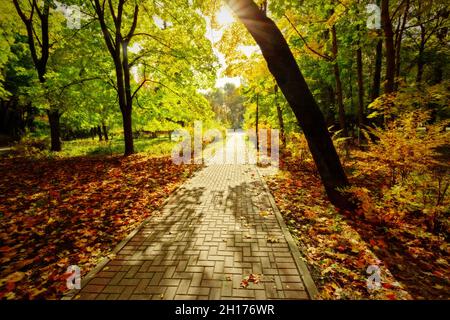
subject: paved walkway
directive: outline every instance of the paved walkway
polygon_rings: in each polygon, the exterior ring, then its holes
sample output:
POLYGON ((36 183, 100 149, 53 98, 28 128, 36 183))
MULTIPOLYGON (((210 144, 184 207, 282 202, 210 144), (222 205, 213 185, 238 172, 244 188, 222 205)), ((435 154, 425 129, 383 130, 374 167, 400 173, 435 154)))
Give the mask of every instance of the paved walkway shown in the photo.
MULTIPOLYGON (((264 183, 256 166, 248 164, 211 164, 197 173, 170 197, 162 209, 119 246, 115 258, 100 265, 84 279, 82 289, 71 296, 80 299, 283 299, 309 299, 315 292, 315 287, 285 226, 264 183), (244 289, 241 281, 252 274, 261 281, 257 283, 250 282, 244 289)), ((233 139, 241 141, 242 137, 238 135, 233 139)))

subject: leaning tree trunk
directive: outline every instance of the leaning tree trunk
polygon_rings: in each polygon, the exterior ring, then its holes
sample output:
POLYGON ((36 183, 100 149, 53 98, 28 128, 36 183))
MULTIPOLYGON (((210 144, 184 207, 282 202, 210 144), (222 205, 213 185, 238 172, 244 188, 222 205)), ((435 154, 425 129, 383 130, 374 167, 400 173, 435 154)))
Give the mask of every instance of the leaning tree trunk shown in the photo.
POLYGON ((339 122, 343 137, 348 137, 348 131, 346 125, 346 118, 344 105, 343 98, 343 94, 342 83, 340 75, 340 70, 338 62, 338 47, 336 29, 334 24, 331 29, 332 39, 332 45, 334 62, 333 63, 334 72, 336 85, 336 94, 338 107, 339 122))
POLYGON ((269 69, 276 80, 278 85, 285 96, 303 130, 326 191, 331 202, 339 208, 348 208, 352 207, 347 197, 342 194, 338 189, 349 185, 347 178, 343 169, 327 128, 324 118, 310 90, 283 35, 275 23, 264 14, 252 0, 225 0, 251 34, 260 47, 269 69))
POLYGON ((48 110, 47 113, 50 127, 51 143, 51 151, 57 152, 61 151, 60 129, 60 119, 61 115, 58 110, 48 110))
POLYGON ((384 33, 386 52, 386 58, 385 93, 389 94, 395 91, 395 74, 396 70, 395 63, 395 56, 394 35, 391 18, 389 12, 389 0, 382 0, 381 5, 381 15, 382 25, 384 33))

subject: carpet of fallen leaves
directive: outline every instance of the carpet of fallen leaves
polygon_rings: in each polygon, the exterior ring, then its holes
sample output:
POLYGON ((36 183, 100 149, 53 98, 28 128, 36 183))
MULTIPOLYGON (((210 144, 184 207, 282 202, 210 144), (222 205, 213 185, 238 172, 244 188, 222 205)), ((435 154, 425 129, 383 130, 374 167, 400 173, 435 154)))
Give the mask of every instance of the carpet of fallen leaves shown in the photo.
POLYGON ((267 178, 267 182, 286 221, 308 264, 322 299, 382 299, 386 300, 409 299, 450 299, 450 274, 448 266, 449 258, 449 244, 437 237, 430 236, 424 237, 418 232, 411 232, 413 226, 406 224, 394 226, 374 225, 353 214, 340 214, 327 200, 319 177, 313 163, 305 163, 288 157, 281 163, 280 174, 274 177, 267 178), (367 286, 368 275, 366 271, 369 265, 379 265, 381 272, 382 287, 378 290, 369 290, 367 286))
POLYGON ((173 164, 170 158, 151 158, 140 155, 130 157, 76 158, 60 160, 29 160, 16 158, 3 160, 0 164, 0 299, 59 299, 66 290, 65 273, 69 265, 79 265, 83 276, 89 271, 119 243, 126 235, 154 212, 177 186, 199 168, 193 165, 177 166, 173 164))

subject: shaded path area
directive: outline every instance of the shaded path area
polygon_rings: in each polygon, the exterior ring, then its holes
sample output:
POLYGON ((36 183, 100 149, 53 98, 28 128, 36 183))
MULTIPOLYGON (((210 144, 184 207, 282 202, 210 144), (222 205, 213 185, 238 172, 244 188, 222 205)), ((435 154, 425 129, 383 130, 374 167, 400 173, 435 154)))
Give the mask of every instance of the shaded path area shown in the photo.
MULTIPOLYGON (((71 292, 66 298, 85 299, 282 299, 309 299, 315 294, 316 289, 295 245, 255 165, 247 164, 211 164, 200 171, 171 196, 161 210, 149 219, 119 247, 114 257, 96 268, 83 280, 81 291, 71 292), (258 280, 247 282, 243 280, 253 275, 258 280)), ((243 134, 232 138, 242 144, 243 134)))

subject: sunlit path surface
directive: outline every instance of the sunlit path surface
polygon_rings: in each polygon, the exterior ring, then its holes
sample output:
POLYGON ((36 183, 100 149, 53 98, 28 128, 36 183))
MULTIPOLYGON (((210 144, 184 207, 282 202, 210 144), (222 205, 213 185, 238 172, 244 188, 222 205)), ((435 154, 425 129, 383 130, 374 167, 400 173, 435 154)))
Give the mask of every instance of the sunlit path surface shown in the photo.
POLYGON ((245 136, 242 132, 229 134, 222 154, 217 153, 214 157, 225 156, 227 161, 223 164, 211 162, 187 182, 172 196, 158 214, 154 215, 117 253, 114 259, 105 264, 85 279, 82 290, 74 293, 73 298, 80 299, 294 299, 308 299, 316 291, 309 274, 300 260, 300 255, 279 216, 276 208, 255 165, 250 164, 245 136))
POLYGON ((227 133, 223 140, 217 141, 211 148, 207 148, 207 152, 204 155, 204 161, 206 165, 221 164, 256 164, 256 151, 251 141, 249 141, 247 134, 242 130, 235 131, 230 129, 227 133))

